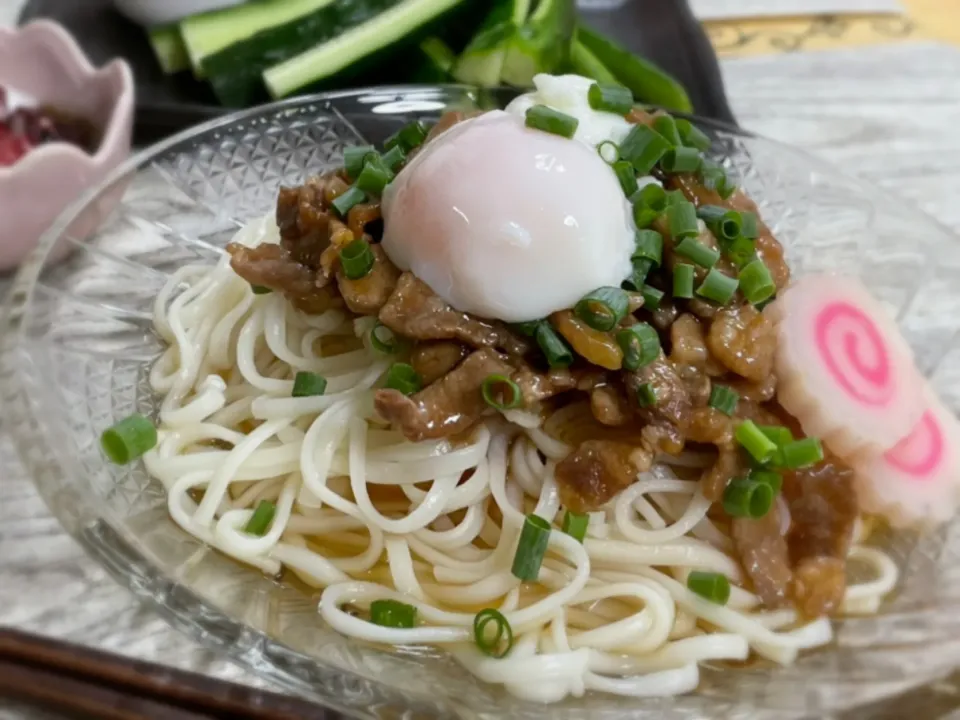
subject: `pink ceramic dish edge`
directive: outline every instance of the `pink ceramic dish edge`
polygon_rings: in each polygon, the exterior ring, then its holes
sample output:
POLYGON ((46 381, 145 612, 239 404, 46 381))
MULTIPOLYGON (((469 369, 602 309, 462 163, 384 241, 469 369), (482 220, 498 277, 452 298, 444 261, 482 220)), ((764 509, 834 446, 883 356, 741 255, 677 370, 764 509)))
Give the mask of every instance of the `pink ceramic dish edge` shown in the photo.
MULTIPOLYGON (((85 190, 98 183, 129 154, 134 110, 134 83, 130 67, 122 60, 115 60, 98 69, 94 67, 67 31, 56 23, 40 20, 17 29, 0 28, 0 86, 9 87, 33 97, 39 102, 84 118, 94 123, 101 132, 100 144, 93 156, 68 143, 50 143, 33 150, 13 166, 0 168, 0 271, 12 269, 36 246, 41 235, 66 206, 78 198, 85 190)), ((82 224, 71 229, 73 239, 81 239, 94 230, 111 208, 101 207, 96 218, 87 216, 82 224)), ((70 246, 64 243, 52 250, 51 260, 62 257, 70 246)))

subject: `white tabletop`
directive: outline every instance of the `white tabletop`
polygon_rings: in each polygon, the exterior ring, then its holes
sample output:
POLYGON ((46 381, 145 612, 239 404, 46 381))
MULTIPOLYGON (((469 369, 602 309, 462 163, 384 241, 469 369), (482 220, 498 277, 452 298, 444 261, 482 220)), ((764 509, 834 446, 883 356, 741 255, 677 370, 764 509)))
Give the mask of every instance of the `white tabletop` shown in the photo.
MULTIPOLYGON (((725 61, 724 70, 733 109, 744 126, 821 154, 850 171, 890 188, 960 231, 960 204, 955 201, 960 174, 960 51, 943 46, 919 44, 817 54, 813 53, 725 61)), ((165 663, 256 684, 260 682, 171 629, 151 611, 138 607, 57 525, 22 472, 10 443, 0 432, 0 625, 11 625, 165 663)), ((21 0, 0 0, 0 23, 13 17, 21 0)), ((17 709, 0 707, 0 720, 42 717, 17 709)), ((936 717, 925 712, 916 717, 936 717)), ((944 691, 957 692, 951 684, 944 691)))

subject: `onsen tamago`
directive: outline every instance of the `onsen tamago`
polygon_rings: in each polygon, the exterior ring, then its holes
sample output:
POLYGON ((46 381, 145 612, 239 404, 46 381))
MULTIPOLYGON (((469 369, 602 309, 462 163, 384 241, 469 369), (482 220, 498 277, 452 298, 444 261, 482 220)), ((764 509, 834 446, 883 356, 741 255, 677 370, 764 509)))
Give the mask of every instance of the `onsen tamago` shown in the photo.
POLYGON ((517 322, 542 318, 557 310, 572 308, 581 297, 601 286, 619 286, 630 272, 635 233, 630 206, 612 169, 602 160, 597 151, 581 143, 526 127, 522 118, 496 110, 454 126, 424 147, 388 188, 383 199, 385 252, 400 269, 411 271, 454 308, 477 316, 517 322))

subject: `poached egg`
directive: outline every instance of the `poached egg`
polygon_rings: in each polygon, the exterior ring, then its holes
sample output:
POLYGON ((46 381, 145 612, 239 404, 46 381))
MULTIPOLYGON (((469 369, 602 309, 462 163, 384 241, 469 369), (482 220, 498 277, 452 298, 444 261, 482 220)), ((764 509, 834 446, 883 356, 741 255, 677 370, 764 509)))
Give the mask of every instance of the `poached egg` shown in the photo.
MULTIPOLYGON (((630 206, 612 169, 590 144, 601 132, 591 130, 587 141, 577 141, 526 127, 521 111, 493 111, 455 125, 421 149, 385 191, 382 206, 385 226, 382 248, 399 269, 412 271, 453 308, 482 317, 517 322, 540 319, 556 311, 571 308, 586 294, 602 286, 618 286, 630 273, 636 233, 630 206)), ((603 121, 615 129, 624 118, 590 110, 584 89, 584 107, 591 113, 611 116, 603 121)), ((557 108, 574 115, 569 105, 557 108)))

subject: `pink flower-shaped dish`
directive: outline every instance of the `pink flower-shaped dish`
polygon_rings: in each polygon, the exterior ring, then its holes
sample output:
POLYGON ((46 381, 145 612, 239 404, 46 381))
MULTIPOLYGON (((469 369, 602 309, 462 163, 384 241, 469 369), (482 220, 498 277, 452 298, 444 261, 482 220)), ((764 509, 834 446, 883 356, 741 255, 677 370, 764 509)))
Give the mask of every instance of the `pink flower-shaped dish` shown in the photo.
MULTIPOLYGON (((35 247, 41 235, 66 206, 75 200, 86 190, 96 185, 129 154, 134 106, 134 84, 129 66, 121 60, 115 60, 99 69, 94 67, 70 35, 58 24, 38 20, 19 29, 0 28, 0 87, 31 97, 39 104, 87 121, 97 129, 98 142, 92 154, 65 142, 50 142, 36 147, 14 164, 0 169, 0 272, 14 267, 35 247)), ((102 204, 92 213, 87 213, 69 230, 72 240, 82 239, 96 229, 112 208, 102 204)), ((61 242, 52 252, 51 260, 68 252, 69 244, 61 242)))

